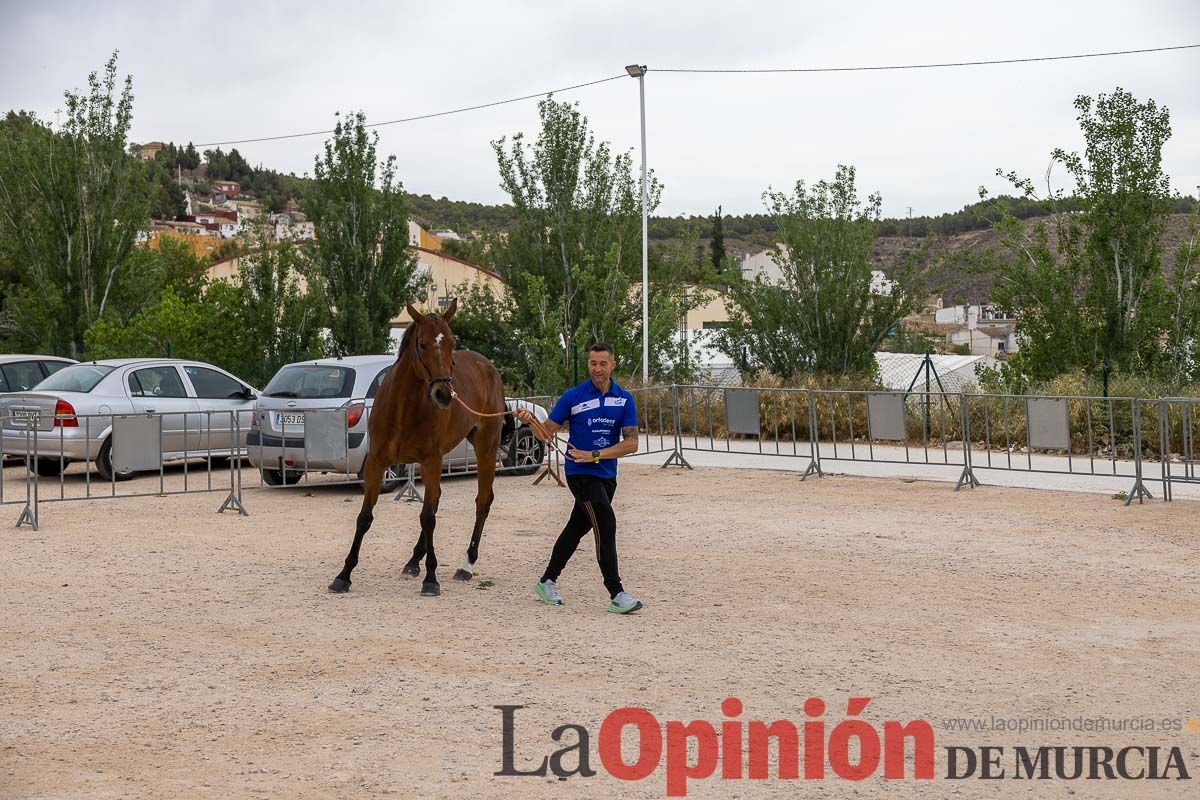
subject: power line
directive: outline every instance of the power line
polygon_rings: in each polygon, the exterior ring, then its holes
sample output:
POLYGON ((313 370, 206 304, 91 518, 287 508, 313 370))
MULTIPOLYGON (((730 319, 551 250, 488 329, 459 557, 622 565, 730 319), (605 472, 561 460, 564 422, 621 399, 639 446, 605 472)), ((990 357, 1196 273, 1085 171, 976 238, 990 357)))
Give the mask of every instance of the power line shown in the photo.
MULTIPOLYGON (((1165 52, 1200 48, 1200 44, 1053 56, 938 63, 841 67, 719 69, 701 68, 647 68, 647 72, 715 74, 827 73, 844 72, 911 70, 1060 61, 1137 54, 1165 52)), ((509 104, 588 87, 628 77, 627 72, 621 74, 557 89, 498 101, 370 124, 365 127, 374 128, 435 118, 509 104)), ((333 129, 300 133, 200 143, 194 147, 206 147, 274 141, 332 134, 333 129)))
MULTIPOLYGON (((628 77, 627 72, 622 74, 571 86, 493 102, 427 114, 369 124, 364 127, 373 128, 440 117, 514 103, 600 84, 619 79, 628 77)), ((204 147, 262 142, 331 134, 334 129, 301 133, 203 143, 192 145, 196 147, 204 147)))
POLYGON ((1067 55, 1008 59, 918 64, 841 67, 781 68, 716 69, 698 68, 662 68, 646 69, 649 72, 726 74, 747 73, 816 73, 924 69, 1043 62, 1182 50, 1200 47, 1200 43, 1175 46, 1067 55))

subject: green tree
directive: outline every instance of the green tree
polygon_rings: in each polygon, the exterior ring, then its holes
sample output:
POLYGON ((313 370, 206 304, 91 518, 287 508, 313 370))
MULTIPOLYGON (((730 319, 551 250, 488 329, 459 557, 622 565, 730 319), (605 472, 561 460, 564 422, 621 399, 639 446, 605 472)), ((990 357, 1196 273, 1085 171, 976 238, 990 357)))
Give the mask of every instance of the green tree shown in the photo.
POLYGON ((124 320, 112 316, 96 321, 85 335, 88 355, 93 358, 165 356, 195 359, 219 366, 261 388, 284 363, 322 356, 321 329, 324 309, 319 293, 305 294, 302 290, 299 254, 295 245, 286 243, 257 249, 242 258, 239 273, 231 280, 198 281, 182 272, 181 279, 167 278, 166 288, 124 320))
POLYGON ((1055 149, 1052 164, 1061 164, 1076 184, 1073 195, 1056 189, 1039 199, 1032 181, 1012 173, 999 172, 1021 191, 1026 200, 1040 202, 1050 215, 1031 227, 1021 226, 1003 203, 996 229, 1011 256, 998 263, 993 301, 1017 315, 1022 347, 1011 366, 1032 380, 1046 380, 1073 368, 1098 369, 1103 363, 1126 372, 1144 371, 1161 358, 1160 337, 1169 325, 1170 298, 1161 265, 1162 231, 1175 202, 1161 164, 1162 149, 1171 133, 1168 110, 1149 100, 1143 104, 1119 87, 1110 95, 1080 96, 1074 101, 1086 146, 1082 154, 1055 149))
POLYGON ((712 229, 710 240, 710 256, 714 271, 719 272, 723 270, 726 253, 724 239, 722 208, 719 206, 713 218, 712 229))
POLYGON ((52 131, 29 114, 0 130, 0 245, 19 270, 20 286, 5 299, 4 322, 11 340, 37 351, 80 357, 84 332, 106 313, 109 301, 123 281, 140 279, 126 268, 139 231, 146 227, 153 187, 146 170, 128 153, 127 136, 132 119, 132 78, 127 75, 122 89, 118 87, 116 52, 107 63, 102 77, 91 73, 86 94, 66 93, 66 119, 60 131, 52 131))
POLYGON ((532 390, 534 383, 529 369, 530 361, 527 340, 513 323, 514 309, 511 295, 495 293, 488 284, 480 282, 466 282, 451 289, 459 300, 459 306, 453 321, 453 327, 458 347, 475 351, 487 357, 497 367, 509 389, 525 392, 532 390))
POLYGON ((303 207, 314 224, 316 238, 314 264, 327 301, 331 350, 338 355, 385 353, 390 345, 389 323, 409 301, 418 296, 420 287, 415 258, 408 246, 408 210, 402 184, 396 178, 395 156, 378 163, 376 156, 378 133, 368 136, 365 115, 361 111, 344 120, 339 117, 332 140, 326 141, 323 154, 315 159, 314 180, 303 201, 303 207))
POLYGON ((1200 380, 1200 212, 1193 212, 1190 222, 1186 239, 1178 246, 1171 284, 1169 336, 1167 350, 1168 360, 1167 367, 1169 375, 1175 376, 1177 380, 1200 380))
POLYGON ((442 253, 492 270, 494 251, 491 244, 495 238, 485 234, 474 238, 461 240, 449 239, 442 242, 442 253))
POLYGON ((811 188, 798 181, 793 195, 767 190, 763 198, 778 227, 779 241, 771 255, 781 269, 782 279, 778 283, 762 279, 733 281, 729 287, 730 327, 718 331, 714 341, 742 372, 756 373, 766 371, 788 381, 802 372, 830 376, 874 373, 874 351, 903 317, 915 310, 923 288, 924 271, 915 255, 892 264, 889 279, 880 283, 873 271, 871 255, 882 201, 877 193, 869 196, 864 207, 856 192, 854 167, 839 165, 833 181, 820 181, 811 188))
POLYGON ((177 182, 174 167, 168 167, 159 161, 150 161, 144 166, 150 172, 150 178, 154 185, 151 201, 150 216, 155 219, 172 220, 186 213, 186 199, 182 189, 177 182))
POLYGON ((239 374, 235 368, 240 358, 243 339, 237 316, 239 296, 226 283, 218 282, 205 294, 202 302, 187 301, 171 288, 165 289, 156 301, 144 307, 126 322, 104 319, 97 320, 84 335, 90 358, 157 357, 188 358, 212 363, 239 374))
POLYGON ((200 163, 200 157, 193 144, 189 141, 180 158, 180 165, 185 169, 194 170, 198 168, 200 163))
MULTIPOLYGON (((204 259, 196 256, 187 244, 172 237, 163 237, 157 242, 158 248, 137 247, 129 255, 123 268, 139 279, 119 282, 111 295, 103 318, 119 325, 127 324, 142 309, 157 302, 163 290, 168 287, 172 288, 177 296, 188 302, 199 302, 204 285, 207 265, 204 259)), ((95 355, 85 349, 84 353, 91 358, 95 355)))
POLYGON ((285 241, 268 246, 263 232, 259 230, 254 241, 258 246, 240 258, 239 273, 232 282, 238 298, 238 318, 244 343, 239 363, 229 369, 262 387, 283 364, 323 356, 323 345, 320 332, 327 317, 319 278, 307 270, 300 245, 285 241))
MULTIPOLYGON (((518 301, 515 320, 521 328, 537 331, 549 318, 542 301, 551 299, 559 328, 548 344, 559 342, 556 355, 558 380, 552 388, 560 388, 571 375, 571 360, 584 318, 599 319, 621 286, 628 290, 630 280, 640 272, 640 185, 634 177, 631 152, 613 153, 608 143, 597 143, 579 107, 547 97, 539 103, 541 129, 531 148, 521 133, 492 142, 497 158, 502 187, 512 199, 516 219, 495 262, 518 301)), ((651 175, 648 188, 650 209, 658 205, 661 187, 651 175)))

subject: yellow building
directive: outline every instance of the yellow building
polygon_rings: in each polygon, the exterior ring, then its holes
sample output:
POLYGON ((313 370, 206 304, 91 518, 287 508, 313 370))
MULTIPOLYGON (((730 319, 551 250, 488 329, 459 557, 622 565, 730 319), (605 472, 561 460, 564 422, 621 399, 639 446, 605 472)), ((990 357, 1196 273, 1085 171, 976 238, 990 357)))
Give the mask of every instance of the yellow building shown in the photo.
POLYGON ((207 258, 213 256, 223 244, 230 241, 240 244, 237 240, 222 239, 208 234, 204 226, 193 223, 170 222, 170 230, 152 230, 145 239, 145 245, 151 249, 159 249, 162 239, 171 239, 184 244, 189 248, 194 256, 201 258, 207 258))
POLYGON ((705 303, 687 313, 686 328, 690 331, 719 328, 727 325, 730 320, 723 295, 713 290, 703 290, 707 299, 705 303))
POLYGON ((432 234, 417 223, 410 219, 408 223, 409 231, 409 242, 411 247, 439 252, 442 248, 442 244, 440 239, 432 234))
MULTIPOLYGON (((476 287, 489 287, 497 297, 504 298, 507 293, 507 288, 499 274, 469 262, 447 255, 441 251, 417 246, 415 250, 418 261, 418 271, 427 281, 430 287, 427 295, 413 305, 423 312, 443 310, 456 293, 456 287, 466 284, 476 287)), ((392 327, 405 328, 409 322, 407 313, 403 312, 391 322, 392 327)))

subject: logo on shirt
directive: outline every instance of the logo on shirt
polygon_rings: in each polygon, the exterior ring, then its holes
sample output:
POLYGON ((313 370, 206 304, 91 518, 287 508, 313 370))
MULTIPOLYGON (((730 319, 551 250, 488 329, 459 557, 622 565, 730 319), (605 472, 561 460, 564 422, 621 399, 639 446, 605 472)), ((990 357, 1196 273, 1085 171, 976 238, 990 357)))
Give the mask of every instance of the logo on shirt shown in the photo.
POLYGON ((607 407, 621 407, 625 406, 627 397, 604 397, 604 405, 607 407))
POLYGON ((600 401, 598 397, 572 406, 570 411, 571 415, 577 414, 600 407, 600 401))

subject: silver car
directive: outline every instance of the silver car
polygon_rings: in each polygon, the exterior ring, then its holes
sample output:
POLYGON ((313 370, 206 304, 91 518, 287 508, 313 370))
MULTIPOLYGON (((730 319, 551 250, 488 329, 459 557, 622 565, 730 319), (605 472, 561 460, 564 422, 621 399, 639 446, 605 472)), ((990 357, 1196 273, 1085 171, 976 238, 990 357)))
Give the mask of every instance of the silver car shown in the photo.
MULTIPOLYGON (((263 481, 269 485, 295 484, 306 472, 337 473, 359 479, 369 446, 368 420, 378 388, 396 360, 395 354, 322 359, 290 364, 281 368, 264 389, 257 403, 247 443, 248 462, 261 470, 263 481), (345 419, 345 438, 344 456, 315 458, 305 448, 305 415, 332 408, 341 412, 345 419)), ((546 457, 545 447, 525 425, 518 425, 501 448, 501 466, 520 475, 535 472, 546 457)), ((465 440, 444 457, 444 473, 474 472, 475 458, 472 446, 465 440)), ((392 465, 385 475, 383 491, 393 491, 405 478, 405 465, 392 465)), ((547 419, 546 409, 526 401, 508 400, 509 408, 525 403, 541 421, 547 419)))
POLYGON ((39 476, 54 477, 73 461, 92 461, 103 480, 122 480, 134 476, 132 471, 113 473, 113 417, 119 415, 161 415, 161 452, 163 461, 200 457, 226 458, 243 449, 258 391, 234 376, 210 364, 178 359, 109 359, 69 365, 46 378, 29 391, 0 396, 0 423, 3 433, 3 450, 6 455, 37 455, 35 466, 39 476))
POLYGON ((61 369, 77 362, 71 359, 51 356, 12 354, 1 354, 0 359, 0 393, 28 391, 49 376, 61 369))

